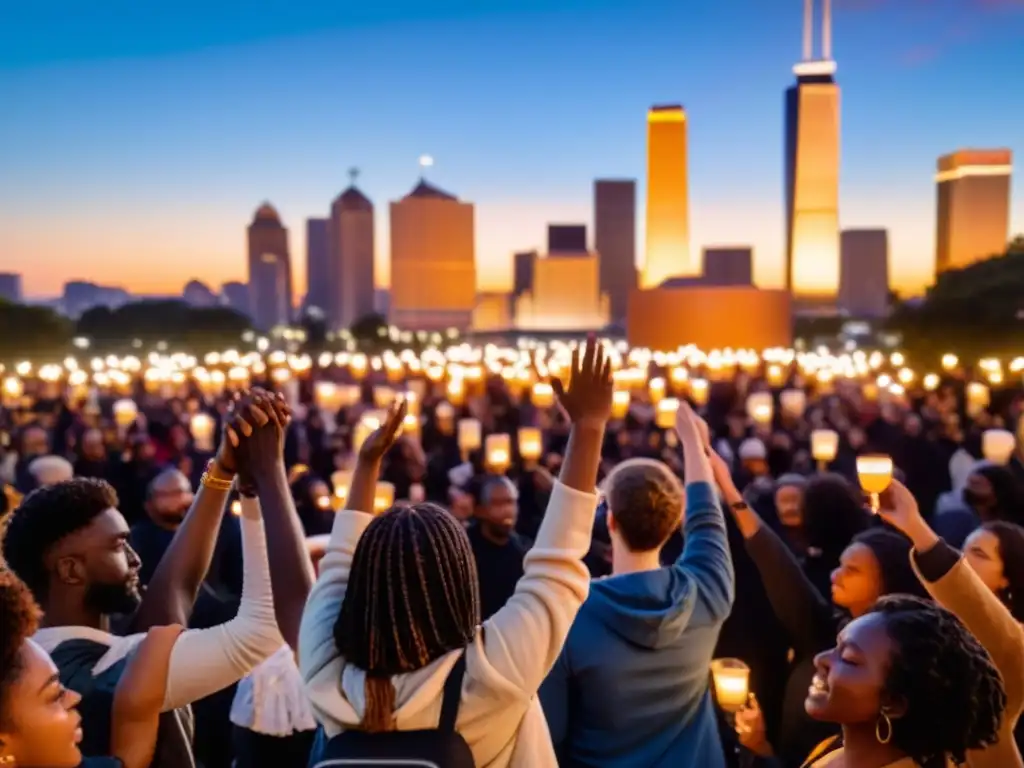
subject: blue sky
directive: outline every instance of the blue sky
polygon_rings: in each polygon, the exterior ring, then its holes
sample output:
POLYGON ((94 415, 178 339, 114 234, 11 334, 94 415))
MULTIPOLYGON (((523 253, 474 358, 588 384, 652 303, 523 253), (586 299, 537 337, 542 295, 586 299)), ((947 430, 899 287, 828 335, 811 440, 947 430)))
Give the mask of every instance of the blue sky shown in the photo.
MULTIPOLYGON (((84 277, 145 292, 177 291, 193 275, 213 283, 244 277, 244 227, 262 199, 274 202, 290 229, 296 285, 304 285, 304 219, 325 213, 330 201, 347 183, 347 168, 361 167, 360 184, 377 205, 379 281, 387 280, 387 205, 414 185, 421 153, 436 157, 430 179, 477 204, 477 250, 483 288, 499 287, 508 279, 511 252, 542 244, 547 221, 589 221, 594 177, 644 177, 645 109, 654 102, 681 101, 689 111, 693 247, 727 243, 754 244, 758 280, 770 286, 782 277, 782 95, 801 50, 801 0, 453 0, 356 4, 343 0, 201 4, 193 0, 158 5, 133 2, 15 4, 6 0, 0 20, 0 269, 24 272, 29 294, 56 294, 65 279, 84 277)), ((1008 146, 1024 158, 1024 111, 1019 72, 1024 71, 1024 0, 835 0, 835 44, 843 119, 842 225, 889 227, 893 278, 903 286, 927 280, 934 250, 934 165, 937 155, 965 146, 1008 146)), ((1012 230, 1024 231, 1024 189, 1016 174, 1012 230)))

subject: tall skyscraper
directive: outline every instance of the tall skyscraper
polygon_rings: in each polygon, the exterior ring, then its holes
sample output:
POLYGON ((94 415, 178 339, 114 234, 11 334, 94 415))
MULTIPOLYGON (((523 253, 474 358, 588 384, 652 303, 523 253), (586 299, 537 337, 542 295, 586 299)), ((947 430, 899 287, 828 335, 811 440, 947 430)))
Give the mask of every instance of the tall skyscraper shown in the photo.
POLYGON ((1005 253, 1008 241, 1012 163, 1012 153, 1009 149, 969 150, 955 152, 939 158, 937 166, 937 221, 936 264, 937 272, 961 268, 982 260, 1005 253))
POLYGON ((0 299, 15 303, 20 302, 22 297, 22 278, 20 274, 16 273, 0 273, 0 299))
POLYGON ((304 305, 307 310, 316 307, 326 314, 328 309, 330 286, 330 258, 329 219, 321 218, 309 218, 306 222, 306 262, 307 292, 304 305))
POLYGON ((422 180, 404 199, 390 204, 391 258, 391 291, 390 320, 401 328, 412 330, 469 329, 476 300, 474 205, 464 202, 422 180))
POLYGON ((703 262, 703 270, 704 284, 712 286, 753 286, 753 249, 748 246, 738 246, 736 247, 709 247, 704 249, 703 262))
POLYGON ((643 269, 642 288, 656 287, 669 277, 700 275, 700 263, 691 259, 689 239, 687 115, 680 105, 653 106, 649 111, 647 139, 648 161, 645 263, 643 269))
POLYGON ((839 307, 844 313, 857 318, 878 318, 886 316, 889 307, 888 250, 888 232, 884 229, 849 229, 841 232, 841 269, 839 299, 839 307))
POLYGON ((637 287, 636 248, 636 182, 632 180, 611 180, 601 179, 594 182, 594 205, 595 249, 599 255, 600 290, 608 296, 611 322, 624 322, 626 315, 630 291, 637 287))
POLYGON ((337 197, 332 206, 329 237, 330 245, 328 279, 329 287, 326 307, 329 325, 335 328, 347 328, 361 318, 374 312, 375 281, 374 272, 374 210, 372 202, 354 185, 359 172, 353 168, 350 172, 352 184, 337 197))
POLYGON ((821 55, 816 58, 814 52, 815 0, 805 0, 803 60, 793 68, 798 81, 787 90, 785 101, 785 161, 786 247, 786 283, 793 296, 797 311, 835 311, 839 280, 839 230, 840 90, 835 81, 836 63, 832 60, 831 41, 831 0, 822 0, 821 55))
POLYGON ((288 242, 288 231, 283 225, 275 208, 266 202, 258 208, 248 229, 248 256, 250 315, 258 328, 268 331, 275 326, 290 323, 292 311, 292 283, 290 257, 288 242))

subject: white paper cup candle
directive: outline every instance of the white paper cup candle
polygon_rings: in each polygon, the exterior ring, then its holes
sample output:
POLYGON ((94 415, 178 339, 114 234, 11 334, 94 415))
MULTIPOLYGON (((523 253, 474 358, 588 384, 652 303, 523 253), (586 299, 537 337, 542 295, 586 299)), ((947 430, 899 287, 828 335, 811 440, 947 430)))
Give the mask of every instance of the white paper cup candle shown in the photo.
POLYGON ((501 433, 499 434, 491 434, 486 437, 484 444, 485 463, 488 470, 498 474, 503 474, 511 464, 511 448, 510 435, 501 433))
POLYGON ((1000 429, 991 429, 984 432, 982 436, 982 451, 985 459, 1002 466, 1008 465, 1016 447, 1016 440, 1012 432, 1000 429))
POLYGON ((748 702, 750 669, 745 663, 737 659, 728 658, 712 660, 711 669, 714 682, 716 699, 720 707, 725 711, 731 713, 738 712, 748 702))
POLYGON ((190 420, 190 431, 197 449, 203 452, 210 452, 214 450, 214 441, 213 439, 215 424, 213 417, 204 412, 200 412, 193 415, 190 420))

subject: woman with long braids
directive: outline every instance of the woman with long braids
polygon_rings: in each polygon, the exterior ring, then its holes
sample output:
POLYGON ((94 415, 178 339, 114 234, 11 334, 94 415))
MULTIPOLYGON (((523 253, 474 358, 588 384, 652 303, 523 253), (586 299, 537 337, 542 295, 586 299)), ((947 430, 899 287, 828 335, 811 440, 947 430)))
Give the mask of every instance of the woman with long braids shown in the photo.
MULTIPOLYGON (((965 763, 969 751, 983 749, 998 742, 1006 701, 1002 680, 984 648, 954 615, 930 601, 904 595, 884 596, 870 611, 848 623, 838 635, 836 647, 816 656, 816 674, 804 702, 810 717, 842 726, 841 740, 823 746, 804 763, 807 768, 942 768, 965 763)), ((1020 763, 985 763, 1009 768, 1020 763)))
POLYGON ((525 558, 523 576, 509 602, 482 626, 474 558, 464 529, 446 509, 427 503, 395 507, 376 517, 360 510, 372 510, 374 489, 382 457, 394 442, 404 416, 404 404, 392 409, 384 426, 363 443, 349 492, 348 509, 337 515, 318 579, 306 606, 300 634, 299 664, 311 702, 328 739, 353 736, 352 731, 376 735, 435 729, 453 714, 442 703, 447 682, 464 663, 464 675, 455 697, 454 733, 464 741, 476 766, 557 766, 537 691, 556 659, 578 610, 588 593, 589 575, 581 560, 588 551, 597 499, 595 489, 603 437, 612 402, 611 366, 601 346, 591 338, 582 356, 574 351, 569 388, 552 383, 573 425, 566 454, 533 548, 525 558))
POLYGON ((1020 569, 1024 564, 1024 554, 1021 550, 1024 533, 1018 526, 1003 522, 988 523, 968 536, 963 557, 936 534, 922 518, 916 500, 906 487, 895 481, 882 499, 881 515, 910 538, 914 546, 913 563, 920 579, 933 598, 956 615, 987 650, 1002 679, 1006 695, 1006 706, 998 725, 998 736, 984 750, 968 753, 968 764, 973 768, 1011 768, 1024 765, 1014 731, 1024 706, 1024 630, 1020 623, 1021 578, 1020 569))

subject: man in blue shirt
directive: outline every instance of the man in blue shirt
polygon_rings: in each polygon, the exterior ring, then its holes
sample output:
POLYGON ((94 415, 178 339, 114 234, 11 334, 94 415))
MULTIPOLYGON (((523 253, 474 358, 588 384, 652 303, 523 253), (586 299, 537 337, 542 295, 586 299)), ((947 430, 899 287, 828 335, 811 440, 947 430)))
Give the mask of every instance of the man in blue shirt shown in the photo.
POLYGON ((677 424, 688 482, 684 492, 680 482, 662 462, 640 459, 620 463, 607 478, 608 523, 613 549, 613 576, 593 582, 590 595, 578 614, 558 661, 540 691, 541 698, 561 768, 690 766, 721 768, 725 762, 709 687, 709 667, 721 626, 730 612, 734 593, 734 578, 725 525, 706 454, 706 441, 696 416, 684 404, 677 424), (679 525, 685 496, 684 551, 673 565, 662 567, 659 561, 660 548, 679 525))

